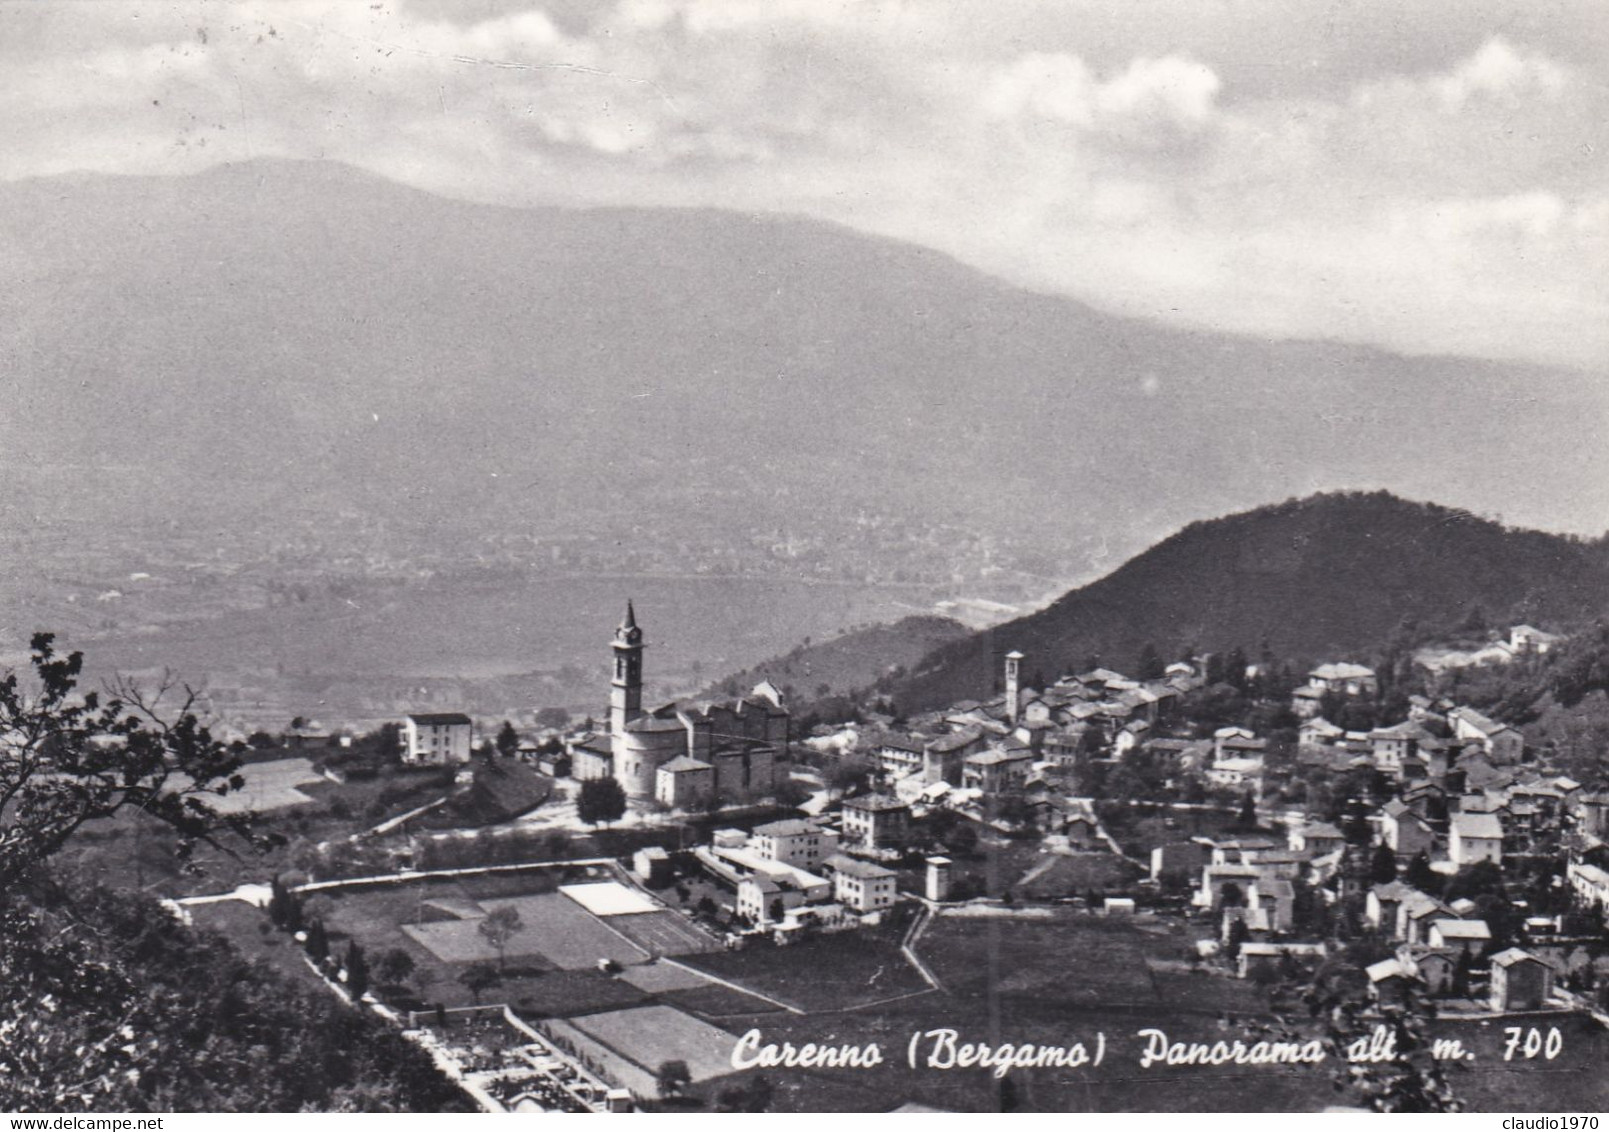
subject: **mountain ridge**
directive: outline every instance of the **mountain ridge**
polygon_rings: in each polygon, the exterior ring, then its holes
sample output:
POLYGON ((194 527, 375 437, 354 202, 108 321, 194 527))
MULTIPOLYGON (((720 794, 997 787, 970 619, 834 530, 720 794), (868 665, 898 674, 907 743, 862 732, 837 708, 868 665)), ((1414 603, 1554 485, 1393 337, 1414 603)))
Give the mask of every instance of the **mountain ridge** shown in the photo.
POLYGON ((116 462, 159 485, 178 510, 211 501, 204 485, 220 481, 273 509, 311 500, 384 511, 398 501, 442 516, 491 503, 533 522, 549 513, 491 479, 496 470, 538 487, 570 517, 655 478, 696 495, 743 478, 799 496, 830 494, 1003 530, 1033 525, 1098 549, 1097 532, 1130 550, 1195 514, 1222 513, 1279 493, 1430 478, 1454 489, 1417 495, 1493 498, 1501 510, 1556 511, 1556 499, 1495 474, 1492 455, 1509 443, 1531 444, 1541 464, 1589 433, 1569 373, 1452 358, 1401 358, 1372 348, 1238 338, 1102 314, 1067 299, 1022 289, 932 251, 812 220, 703 210, 522 209, 449 200, 342 167, 266 160, 180 178, 43 179, 0 186, 0 229, 16 253, 17 272, 0 305, 13 331, 0 339, 0 362, 22 387, 18 411, 0 431, 11 469, 116 462), (1427 472, 1425 419, 1459 435, 1442 473, 1427 472), (1500 422, 1482 409, 1524 386, 1531 401, 1500 422), (569 451, 584 473, 538 457, 533 449, 569 451), (1071 514, 1046 515, 1058 498, 1078 501, 1071 514))
POLYGON ((1133 665, 1146 645, 1167 656, 1242 648, 1253 657, 1264 647, 1286 660, 1371 659, 1395 635, 1401 645, 1429 639, 1476 614, 1496 625, 1530 620, 1543 626, 1578 623, 1609 611, 1609 535, 1595 540, 1503 526, 1455 508, 1403 500, 1389 493, 1333 492, 1190 524, 1096 581, 1061 596, 1044 609, 933 650, 890 690, 902 711, 932 708, 995 691, 1001 654, 1014 648, 1027 654, 1023 670, 1049 680, 1098 660, 1121 669, 1133 665))

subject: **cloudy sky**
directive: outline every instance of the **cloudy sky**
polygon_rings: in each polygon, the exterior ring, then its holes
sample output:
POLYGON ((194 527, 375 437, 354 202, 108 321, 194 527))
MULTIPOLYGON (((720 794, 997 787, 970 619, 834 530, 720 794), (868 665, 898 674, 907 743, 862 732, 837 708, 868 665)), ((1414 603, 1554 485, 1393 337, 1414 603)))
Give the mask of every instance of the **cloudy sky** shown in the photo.
POLYGON ((704 205, 803 214, 934 247, 998 275, 1112 310, 1272 337, 1331 337, 1403 351, 1531 360, 1609 371, 1609 7, 1600 0, 1329 0, 993 0, 898 3, 815 0, 623 0, 619 3, 435 0, 255 3, 99 1, 0 5, 0 179, 76 172, 187 173, 223 162, 269 156, 337 160, 443 194, 506 204, 704 205))

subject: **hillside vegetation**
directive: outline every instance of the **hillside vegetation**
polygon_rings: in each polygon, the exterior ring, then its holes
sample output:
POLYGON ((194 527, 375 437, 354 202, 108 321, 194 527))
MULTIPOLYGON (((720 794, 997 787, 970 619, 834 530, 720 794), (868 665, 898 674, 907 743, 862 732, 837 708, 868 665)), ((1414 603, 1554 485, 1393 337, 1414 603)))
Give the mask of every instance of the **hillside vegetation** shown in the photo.
POLYGON ((322 988, 297 983, 264 963, 247 961, 223 936, 185 927, 147 898, 92 887, 69 897, 65 886, 48 901, 25 903, 6 893, 0 911, 0 1111, 278 1111, 464 1111, 467 1099, 433 1067, 429 1057, 376 1016, 339 1003, 322 988))
POLYGON ((1406 500, 1383 492, 1325 494, 1190 525, 1092 584, 1070 592, 1042 611, 937 648, 891 689, 901 708, 915 710, 988 694, 997 684, 1000 656, 1014 648, 1028 654, 1023 671, 1048 680, 1095 660, 1120 669, 1134 664, 1148 644, 1166 658, 1196 650, 1225 651, 1240 645, 1253 659, 1265 647, 1275 655, 1300 662, 1349 658, 1367 660, 1388 647, 1401 648, 1450 634, 1472 621, 1498 626, 1527 621, 1544 627, 1577 625, 1604 612, 1609 600, 1609 558, 1603 542, 1512 528, 1458 510, 1406 500))
POLYGON ((794 705, 817 704, 824 712, 833 700, 858 701, 870 692, 900 680, 909 668, 939 646, 967 639, 968 630, 958 622, 941 616, 916 615, 888 624, 858 628, 822 642, 805 641, 787 653, 729 677, 709 690, 710 696, 733 696, 746 691, 761 680, 769 680, 779 687, 794 705))

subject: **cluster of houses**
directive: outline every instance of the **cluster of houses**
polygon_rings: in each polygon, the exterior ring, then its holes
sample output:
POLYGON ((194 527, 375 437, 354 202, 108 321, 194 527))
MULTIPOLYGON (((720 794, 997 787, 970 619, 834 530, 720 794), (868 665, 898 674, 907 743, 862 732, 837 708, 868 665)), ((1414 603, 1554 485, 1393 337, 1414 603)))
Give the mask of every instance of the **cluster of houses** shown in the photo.
MULTIPOLYGON (((1263 835, 1220 839, 1202 837, 1158 847, 1152 851, 1151 878, 1158 882, 1193 881, 1191 905, 1214 920, 1220 937, 1205 949, 1212 952, 1238 936, 1238 972, 1244 978, 1294 962, 1306 966, 1326 955, 1324 941, 1301 938, 1295 903, 1298 882, 1327 902, 1337 899, 1343 886, 1335 884, 1349 848, 1343 832, 1332 823, 1309 820, 1292 825, 1285 840, 1263 835)), ((1552 1000, 1558 958, 1510 946, 1493 954, 1493 931, 1471 899, 1444 901, 1399 879, 1369 887, 1364 899, 1364 924, 1395 947, 1395 955, 1366 969, 1372 990, 1381 1001, 1399 1001, 1410 986, 1428 996, 1470 998, 1484 975, 1490 1009, 1501 1012, 1540 1009, 1552 1000)), ((1520 811, 1538 813, 1569 828, 1575 844, 1602 850, 1609 796, 1560 788, 1556 778, 1480 796, 1482 808, 1451 816, 1445 834, 1432 834, 1423 847, 1438 873, 1478 861, 1502 862, 1504 795, 1521 800, 1520 811), (1557 796, 1564 804, 1532 808, 1529 798, 1557 796)), ((1574 858, 1567 871, 1579 905, 1599 911, 1609 906, 1609 870, 1574 858)), ((1370 821, 1378 844, 1390 844, 1405 807, 1396 798, 1370 821)), ((1525 927, 1543 939, 1558 929, 1558 919, 1534 916, 1525 927)))
MULTIPOLYGON (((1526 761, 1524 739, 1516 729, 1463 705, 1413 696, 1407 720, 1366 732, 1348 732, 1311 713, 1299 731, 1298 764, 1343 773, 1360 768, 1379 773, 1392 792, 1385 804, 1366 816, 1371 843, 1389 848, 1399 867, 1421 856, 1432 871, 1444 876, 1485 861, 1500 869, 1509 861, 1563 856, 1575 904, 1603 917, 1609 904, 1609 795, 1526 761)), ((1292 825, 1285 840, 1265 836, 1218 840, 1203 838, 1157 847, 1151 857, 1152 880, 1192 883, 1192 906, 1215 919, 1224 941, 1237 937, 1239 972, 1246 977, 1272 965, 1311 960, 1323 954, 1323 942, 1298 938, 1293 889, 1297 881, 1330 902, 1346 889, 1337 879, 1348 856, 1348 837, 1331 822, 1305 820, 1292 825)), ((1381 1001, 1399 1000, 1411 988, 1432 996, 1470 998, 1484 981, 1486 1003, 1498 1012, 1539 1009, 1551 1002, 1561 957, 1519 947, 1495 949, 1491 927, 1469 899, 1447 903, 1396 878, 1367 890, 1365 924, 1395 946, 1395 955, 1367 968, 1371 989, 1381 1001)), ((1225 728, 1209 740, 1191 741, 1181 752, 1208 770, 1228 765, 1255 792, 1260 792, 1261 753, 1230 747, 1252 737, 1241 729, 1225 728)), ((1360 665, 1328 664, 1315 669, 1294 702, 1312 704, 1331 696, 1368 696, 1377 692, 1374 673, 1360 665)), ((1527 932, 1546 939, 1559 921, 1535 916, 1525 922, 1527 932)), ((1556 639, 1544 634, 1527 647, 1544 650, 1556 639)))
MULTIPOLYGON (((1367 893, 1365 914, 1368 925, 1397 946, 1394 956, 1366 968, 1372 990, 1381 1001, 1400 1001, 1411 987, 1431 997, 1468 997, 1475 991, 1470 979, 1485 967, 1490 1009, 1499 1012, 1529 1011, 1546 1007, 1553 1000, 1556 966, 1534 952, 1512 946, 1490 954, 1493 936, 1488 923, 1476 915, 1476 904, 1465 898, 1446 903, 1399 880, 1373 886, 1367 893)), ((1542 917, 1529 925, 1544 931, 1558 926, 1542 917)))
POLYGON ((1160 679, 1139 682, 1105 668, 1063 678, 1041 690, 1021 684, 1023 654, 1013 651, 1004 657, 1004 692, 986 701, 963 701, 943 710, 918 714, 896 726, 889 717, 875 717, 870 725, 830 731, 803 742, 828 758, 856 754, 887 784, 890 793, 922 809, 940 805, 987 821, 990 800, 1009 795, 1022 800, 1025 814, 1038 830, 1066 837, 1074 845, 1097 846, 1104 840, 1090 798, 1079 796, 1076 766, 1082 757, 1112 757, 1135 747, 1178 715, 1181 696, 1205 683, 1199 666, 1182 663, 1170 666, 1160 679))
POLYGON ((1524 738, 1515 727, 1493 720, 1471 707, 1413 695, 1406 720, 1364 732, 1347 731, 1320 716, 1307 718, 1300 727, 1298 758, 1303 765, 1342 772, 1357 766, 1371 766, 1395 782, 1456 780, 1480 786, 1500 775, 1496 768, 1519 762, 1524 751, 1524 738))
MULTIPOLYGON (((1136 680, 1102 667, 1039 688, 1023 686, 1021 652, 1004 656, 1002 694, 911 717, 821 732, 803 742, 822 754, 856 754, 875 770, 879 786, 844 800, 835 813, 718 831, 692 854, 706 877, 725 889, 744 930, 778 936, 873 922, 898 899, 893 865, 911 851, 913 820, 941 805, 1003 829, 997 799, 1015 799, 1007 825, 1028 823, 1077 847, 1112 848, 1089 799, 1077 795, 1079 767, 1092 758, 1115 764, 1144 752, 1171 775, 1192 775, 1223 792, 1261 800, 1270 771, 1270 742, 1241 726, 1194 735, 1181 710, 1184 696, 1205 685, 1205 662, 1175 662, 1154 679, 1136 680)), ((1371 842, 1390 849, 1399 868, 1422 855, 1432 870, 1447 875, 1470 865, 1565 854, 1566 879, 1579 906, 1609 910, 1609 796, 1527 762, 1520 732, 1464 704, 1411 696, 1405 719, 1366 731, 1349 731, 1324 718, 1337 699, 1378 699, 1379 675, 1362 664, 1335 662, 1315 666, 1289 702, 1300 721, 1294 766, 1339 775, 1366 768, 1390 787, 1389 799, 1366 817, 1371 842)), ((750 798, 771 788, 777 762, 790 752, 789 715, 778 690, 766 683, 732 705, 641 707, 643 637, 630 607, 615 637, 609 730, 568 736, 561 757, 578 779, 613 775, 630 796, 688 811, 750 798)), ((1239 973, 1246 978, 1273 967, 1316 963, 1328 950, 1323 940, 1300 939, 1299 890, 1331 903, 1343 895, 1349 839, 1334 823, 1304 818, 1282 836, 1201 837, 1156 847, 1150 861, 1153 882, 1189 889, 1192 908, 1213 920, 1217 946, 1234 939, 1239 973)), ((1396 950, 1366 973, 1382 1002, 1407 991, 1469 998, 1472 974, 1481 977, 1493 1010, 1535 1009, 1551 999, 1555 968, 1544 958, 1516 946, 1494 951, 1493 932, 1469 901, 1447 903, 1396 878, 1365 893, 1365 922, 1396 950)), ((405 758, 412 762, 468 761, 471 727, 466 715, 411 715, 403 727, 405 758)), ((1559 637, 1518 625, 1471 663, 1496 663, 1550 651, 1559 637)), ((927 860, 927 896, 948 898, 949 861, 927 860)))
MULTIPOLYGON (((875 858, 903 847, 909 834, 910 807, 884 794, 847 800, 836 827, 827 819, 787 818, 756 826, 750 833, 736 829, 716 830, 708 844, 693 848, 692 854, 705 876, 732 893, 734 910, 747 931, 767 934, 781 941, 810 930, 837 930, 876 923, 897 898, 897 874, 875 858)), ((929 869, 947 869, 947 862, 935 857, 929 869)))
POLYGON ((1181 663, 1170 666, 1160 680, 1137 681, 1105 668, 1063 678, 1040 691, 1021 684, 1022 653, 1013 651, 1004 657, 1004 692, 986 701, 962 701, 945 710, 912 717, 899 731, 889 726, 861 736, 857 744, 886 776, 992 794, 1027 785, 1046 768, 1071 767, 1081 752, 1134 745, 1153 728, 1176 715, 1182 695, 1204 683, 1197 666, 1181 663))
POLYGON ((1493 639, 1477 649, 1455 649, 1431 647, 1418 650, 1414 657, 1415 663, 1434 674, 1461 668, 1511 664, 1525 657, 1546 655, 1564 639, 1559 635, 1547 632, 1526 624, 1512 626, 1506 639, 1493 639))

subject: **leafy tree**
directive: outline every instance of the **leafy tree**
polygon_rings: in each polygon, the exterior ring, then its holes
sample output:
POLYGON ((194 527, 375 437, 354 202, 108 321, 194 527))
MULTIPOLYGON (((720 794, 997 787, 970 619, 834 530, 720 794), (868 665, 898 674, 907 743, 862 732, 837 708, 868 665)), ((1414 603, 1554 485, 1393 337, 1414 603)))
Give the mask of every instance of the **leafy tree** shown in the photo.
POLYGON ((1348 731, 1359 731, 1366 732, 1372 730, 1379 721, 1379 707, 1375 702, 1364 697, 1358 696, 1346 698, 1334 715, 1327 717, 1338 726, 1348 731))
POLYGON ((345 962, 347 989, 355 1000, 360 1000, 369 988, 369 972, 366 958, 359 944, 354 940, 349 945, 345 962))
POLYGON ((1461 948, 1451 978, 1451 991, 1454 996, 1465 997, 1469 996, 1472 970, 1472 959, 1468 948, 1461 948))
POLYGON ((1249 929, 1244 919, 1237 916, 1231 924, 1226 939, 1224 951, 1227 956, 1232 962, 1237 961, 1242 946, 1249 938, 1249 929))
POLYGON ((167 680, 150 695, 130 682, 120 682, 104 704, 97 692, 78 693, 83 654, 56 655, 51 634, 39 632, 31 640, 32 681, 27 685, 10 671, 0 683, 0 821, 0 892, 59 850, 86 822, 115 815, 126 808, 161 820, 179 832, 181 856, 199 840, 213 841, 215 832, 227 826, 250 838, 251 827, 244 815, 219 816, 207 800, 243 787, 240 757, 215 740, 192 711, 197 694, 185 687, 174 711, 167 711, 161 701, 176 688, 167 680))
POLYGON ((400 760, 403 748, 401 723, 387 722, 382 724, 365 739, 366 743, 376 755, 386 762, 396 762, 400 760))
POLYGON ((502 981, 502 974, 490 964, 478 963, 470 966, 459 976, 459 981, 471 994, 475 1004, 479 1005, 484 992, 502 981))
POLYGON ((567 726, 569 722, 569 713, 562 708, 548 707, 537 711, 534 721, 538 727, 552 729, 561 729, 567 726))
POLYGON ((812 793, 806 785, 791 777, 780 777, 775 786, 773 792, 774 797, 779 805, 795 808, 807 801, 812 793))
POLYGON ((688 1066, 684 1060, 676 1059, 662 1062, 656 1072, 656 1085, 659 1096, 663 1098, 679 1095, 686 1086, 693 1080, 688 1066))
POLYGON ((1246 673, 1249 663, 1247 657, 1239 645, 1230 650, 1225 660, 1223 676, 1224 682, 1242 692, 1246 691, 1248 678, 1246 673))
POLYGON ((293 933, 302 929, 304 917, 300 899, 292 892, 282 878, 277 875, 271 879, 270 898, 267 908, 268 917, 277 927, 293 933))
POLYGON ((316 963, 322 963, 330 954, 327 932, 322 919, 315 919, 307 930, 305 948, 308 954, 316 963))
POLYGON ((743 1086, 730 1086, 717 1094, 717 1111, 763 1113, 769 1106, 774 1094, 774 1087, 765 1076, 757 1074, 743 1086))
POLYGON ((872 768, 868 762, 852 756, 846 756, 836 761, 827 771, 825 777, 830 795, 842 797, 865 787, 872 777, 872 768))
POLYGON ((1293 901, 1292 916, 1295 929, 1298 934, 1310 938, 1326 938, 1330 935, 1331 919, 1329 906, 1319 893, 1309 884, 1299 880, 1293 882, 1293 901))
POLYGON ((482 919, 477 926, 477 933, 490 944, 498 953, 500 971, 505 967, 506 947, 512 938, 524 925, 516 907, 512 905, 505 905, 498 908, 482 919))
POLYGON ((1147 642, 1140 652, 1136 667, 1136 677, 1141 680, 1158 680, 1165 674, 1165 664, 1154 644, 1147 642))
POLYGON ((1401 1003, 1370 1011, 1356 983, 1342 991, 1310 992, 1306 997, 1310 1010, 1323 1019, 1327 1050, 1332 1056, 1337 1088, 1371 1110, 1386 1112, 1458 1112, 1462 1106, 1453 1091, 1441 1063, 1432 1056, 1434 1009, 1410 986, 1401 1003), (1369 1039, 1381 1025, 1391 1037, 1394 1056, 1382 1062, 1352 1062, 1346 1052, 1369 1039))
POLYGON ((511 722, 505 720, 496 737, 495 744, 499 753, 506 757, 512 757, 517 753, 519 745, 519 737, 511 722))
POLYGON ((583 780, 578 797, 577 806, 580 819, 594 826, 615 821, 624 815, 626 808, 626 799, 624 791, 619 782, 612 777, 583 780))
POLYGON ((382 955, 377 966, 377 971, 382 984, 395 987, 404 984, 413 974, 416 968, 415 960, 408 952, 400 948, 391 948, 382 955))
POLYGON ((0 1110, 76 1112, 137 1111, 464 1111, 463 1094, 394 1028, 368 1012, 348 1009, 321 988, 306 986, 266 964, 248 960, 220 934, 184 926, 143 896, 76 882, 58 887, 49 902, 8 898, 0 910, 0 1110))
POLYGON ((1483 860, 1463 867, 1446 880, 1441 899, 1449 903, 1463 898, 1476 899, 1484 895, 1503 895, 1505 891, 1504 875, 1501 866, 1487 860, 1483 860))
POLYGON ((1396 879, 1397 873, 1395 854, 1388 844, 1382 842, 1374 849, 1370 867, 1370 879, 1373 883, 1386 884, 1396 879))
POLYGON ((1026 797, 1019 793, 1014 792, 997 796, 993 801, 994 814, 1000 820, 1013 827, 1022 828, 1030 824, 1034 816, 1034 812, 1026 797))
POLYGON ((1422 850, 1412 858, 1405 871, 1404 878, 1407 884, 1421 891, 1429 893, 1442 883, 1442 879, 1431 866, 1427 853, 1422 850))
POLYGON ((955 823, 942 839, 946 849, 956 856, 969 858, 976 854, 978 842, 978 833, 972 821, 962 820, 955 823))
POLYGON ((270 895, 266 910, 269 919, 276 927, 285 928, 287 920, 286 905, 290 896, 281 877, 276 875, 271 879, 270 888, 270 895))
POLYGON ((1366 846, 1371 839, 1372 830, 1367 819, 1366 807, 1359 799, 1349 799, 1343 806, 1344 815, 1341 825, 1342 831, 1348 843, 1354 846, 1366 846))
POLYGON ((1238 822, 1241 827, 1247 829, 1255 829, 1258 825, 1258 818, 1254 793, 1248 791, 1243 797, 1238 817, 1238 822))

